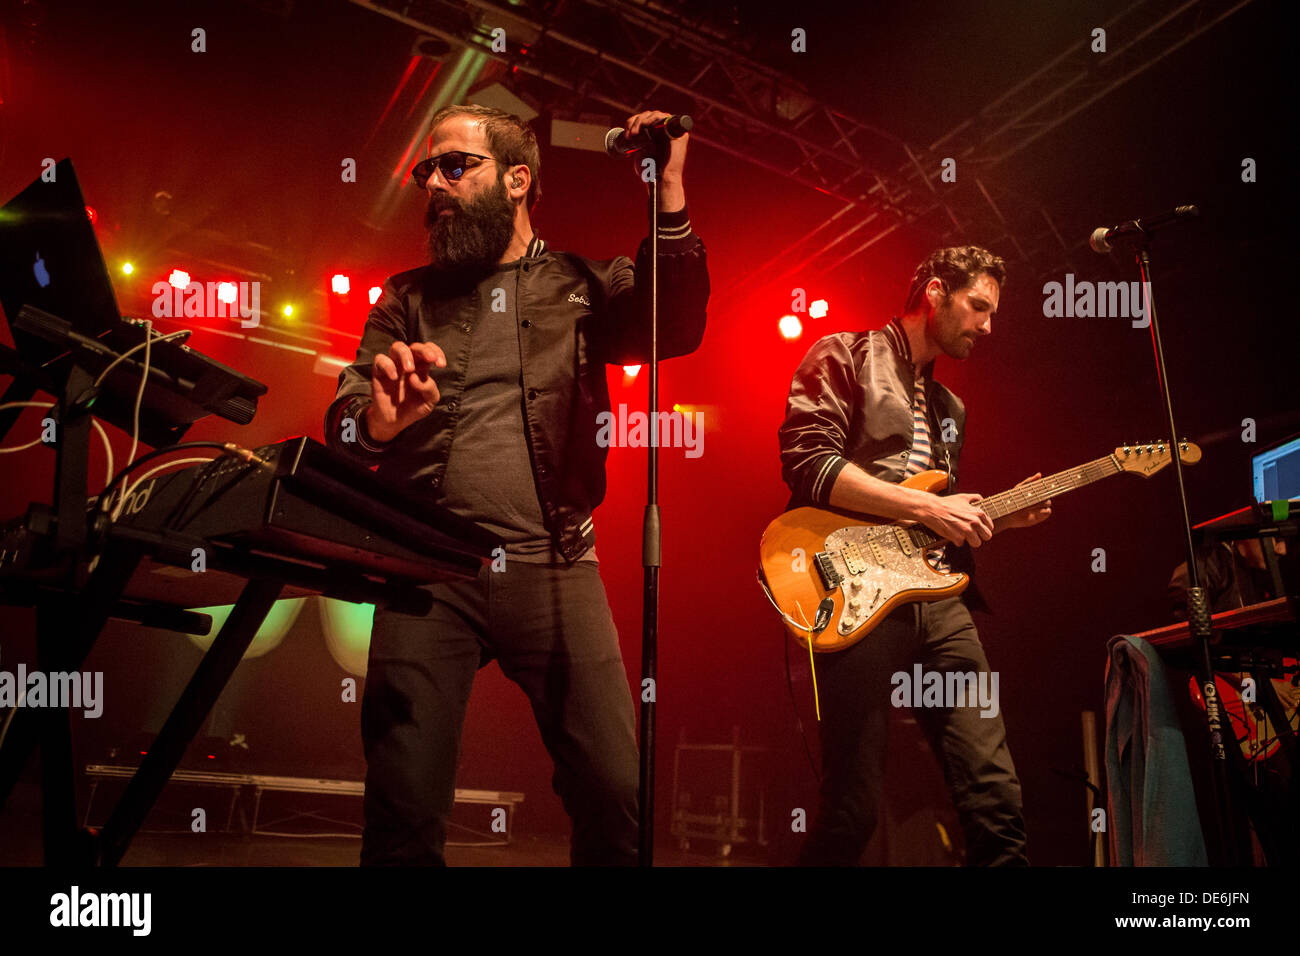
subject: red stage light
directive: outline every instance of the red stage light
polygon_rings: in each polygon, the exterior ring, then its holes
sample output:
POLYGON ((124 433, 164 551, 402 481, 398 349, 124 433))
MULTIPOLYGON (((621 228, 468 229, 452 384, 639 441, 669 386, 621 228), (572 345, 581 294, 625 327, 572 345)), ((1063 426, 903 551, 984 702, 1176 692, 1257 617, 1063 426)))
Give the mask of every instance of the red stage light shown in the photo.
POLYGON ((96 224, 98 218, 96 210, 92 206, 88 205, 85 208, 87 215, 92 225, 96 224))
POLYGON ((335 274, 331 280, 331 286, 333 293, 341 295, 346 295, 350 290, 350 280, 346 275, 340 274, 335 274))
POLYGON ((378 286, 374 286, 369 289, 369 302, 374 305, 382 295, 382 288, 378 286))
POLYGON ((802 324, 798 318, 794 315, 785 315, 779 321, 779 327, 780 333, 786 340, 793 340, 798 338, 802 333, 802 324))
POLYGON ((632 378, 636 377, 641 369, 642 365, 625 365, 623 368, 625 375, 632 378))
POLYGON ((218 285, 217 294, 218 299, 224 303, 232 303, 236 302, 238 295, 238 291, 236 285, 232 282, 223 282, 218 285))
POLYGON ((190 284, 191 278, 189 274, 179 269, 174 269, 169 276, 168 281, 174 287, 184 289, 190 284))
POLYGON ((808 313, 810 318, 817 319, 824 318, 828 313, 828 302, 824 299, 820 299, 812 302, 809 306, 808 313))

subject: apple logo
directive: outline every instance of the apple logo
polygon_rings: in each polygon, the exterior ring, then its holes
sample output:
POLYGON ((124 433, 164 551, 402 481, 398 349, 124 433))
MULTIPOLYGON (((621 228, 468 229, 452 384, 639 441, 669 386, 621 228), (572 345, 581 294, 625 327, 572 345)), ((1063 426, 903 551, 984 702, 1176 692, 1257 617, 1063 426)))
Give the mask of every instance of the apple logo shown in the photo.
POLYGON ((34 274, 39 285, 43 288, 47 287, 50 283, 50 278, 44 263, 37 250, 34 268, 34 274))

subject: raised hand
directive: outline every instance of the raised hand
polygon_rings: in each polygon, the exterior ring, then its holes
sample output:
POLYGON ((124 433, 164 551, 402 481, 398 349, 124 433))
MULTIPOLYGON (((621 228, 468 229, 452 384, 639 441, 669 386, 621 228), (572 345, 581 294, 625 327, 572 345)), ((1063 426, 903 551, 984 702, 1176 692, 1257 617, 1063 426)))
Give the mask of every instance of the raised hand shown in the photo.
POLYGON ((380 441, 389 441, 411 424, 430 414, 439 401, 440 392, 429 370, 433 367, 446 367, 446 356, 435 343, 409 343, 394 340, 388 353, 376 355, 372 364, 371 394, 372 400, 366 411, 366 427, 372 437, 380 441))

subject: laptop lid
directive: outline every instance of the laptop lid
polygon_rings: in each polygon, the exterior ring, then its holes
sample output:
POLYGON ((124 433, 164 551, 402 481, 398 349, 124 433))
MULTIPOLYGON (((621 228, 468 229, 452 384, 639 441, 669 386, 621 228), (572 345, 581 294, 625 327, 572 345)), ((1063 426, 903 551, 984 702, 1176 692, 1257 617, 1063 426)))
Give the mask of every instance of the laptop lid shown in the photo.
POLYGON ((1267 447, 1252 457, 1253 488, 1255 501, 1260 502, 1300 498, 1300 433, 1267 447))
MULTIPOLYGON (((119 324, 121 319, 115 295, 71 160, 65 157, 46 173, 53 178, 39 177, 0 209, 0 303, 11 326, 21 307, 30 304, 69 322, 76 331, 96 339, 119 324)), ((57 345, 14 331, 15 345, 28 361, 43 364, 60 353, 57 345)))

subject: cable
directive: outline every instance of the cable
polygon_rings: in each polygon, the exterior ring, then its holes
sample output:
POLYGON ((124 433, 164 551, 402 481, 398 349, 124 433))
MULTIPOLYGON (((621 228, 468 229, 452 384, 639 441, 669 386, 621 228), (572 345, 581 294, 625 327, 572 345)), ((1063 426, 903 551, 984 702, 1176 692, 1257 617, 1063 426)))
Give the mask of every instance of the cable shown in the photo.
MULTIPOLYGON (((804 724, 800 715, 796 696, 793 688, 789 650, 790 638, 782 631, 782 639, 788 690, 795 719, 813 775, 820 785, 822 776, 813 756, 804 724)), ((777 604, 768 587, 760 568, 756 572, 756 578, 761 588, 783 620, 800 629, 805 628, 783 612, 777 604)))
POLYGON ((814 693, 815 711, 818 720, 820 723, 820 714, 819 695, 814 661, 813 646, 813 628, 808 622, 800 604, 796 600, 796 606, 804 622, 803 628, 807 635, 807 642, 810 659, 810 671, 812 679, 814 693))
POLYGON ((187 448, 215 448, 226 450, 226 445, 220 442, 205 440, 197 440, 178 443, 173 445, 151 451, 125 466, 111 478, 101 493, 98 505, 99 510, 104 511, 109 510, 105 506, 116 486, 125 479, 132 470, 148 461, 165 454, 187 448))
MULTIPOLYGON (((111 481, 114 471, 114 456, 111 444, 104 428, 93 416, 91 422, 101 439, 105 448, 107 468, 105 482, 111 481)), ((55 407, 54 403, 31 401, 17 401, 0 404, 0 411, 13 407, 30 407, 51 408, 55 407)), ((25 450, 39 444, 44 444, 43 439, 37 439, 24 445, 0 448, 0 454, 25 450)))
POLYGON ((789 649, 790 641, 783 631, 782 635, 786 669, 787 686, 795 719, 810 767, 815 778, 820 786, 822 779, 821 773, 814 759, 803 722, 799 713, 797 701, 794 692, 792 682, 789 649))
MULTIPOLYGON (((99 386, 115 366, 135 352, 149 345, 147 341, 135 346, 120 355, 104 369, 94 383, 95 386, 99 386)), ((192 334, 192 330, 182 330, 177 332, 154 336, 155 341, 164 341, 181 336, 192 334)), ((151 331, 151 323, 146 323, 146 331, 151 331)))
POLYGON ((0 447, 0 454, 9 453, 26 450, 41 444, 45 444, 44 439, 39 437, 24 445, 0 447))
MULTIPOLYGON (((178 443, 151 451, 125 466, 112 478, 100 497, 99 506, 100 511, 108 511, 106 504, 110 500, 114 488, 126 479, 130 472, 144 463, 162 455, 189 448, 214 448, 248 462, 254 462, 269 469, 273 467, 270 462, 251 451, 229 442, 225 443, 209 440, 198 440, 178 443)), ((120 515, 125 497, 114 510, 112 517, 115 521, 120 515)))
POLYGON ((132 442, 127 461, 128 466, 134 460, 139 442, 139 415, 151 365, 151 345, 154 340, 163 341, 190 334, 190 330, 183 330, 165 335, 155 335, 151 320, 144 320, 145 341, 127 350, 112 361, 95 380, 92 387, 98 387, 116 365, 143 348, 144 352, 143 366, 134 406, 131 432, 132 442))
POLYGON ((222 456, 218 455, 210 458, 202 458, 196 457, 177 459, 162 463, 149 470, 129 485, 123 493, 122 498, 123 504, 142 483, 155 474, 177 465, 185 464, 206 463, 216 460, 222 456))
POLYGON ((144 345, 144 356, 142 372, 133 411, 132 438, 132 443, 127 462, 128 466, 134 459, 138 447, 139 425, 139 415, 143 396, 147 383, 151 360, 152 327, 150 321, 146 320, 145 325, 146 337, 144 345))

